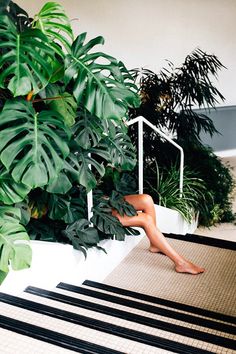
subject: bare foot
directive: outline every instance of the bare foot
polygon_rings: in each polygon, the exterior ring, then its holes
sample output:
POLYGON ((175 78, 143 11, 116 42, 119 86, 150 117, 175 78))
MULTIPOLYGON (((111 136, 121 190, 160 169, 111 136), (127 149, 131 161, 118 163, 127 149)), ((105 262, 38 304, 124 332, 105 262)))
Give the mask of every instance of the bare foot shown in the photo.
POLYGON ((149 248, 149 251, 152 253, 159 253, 165 255, 164 253, 160 251, 160 249, 156 247, 151 245, 149 248))
POLYGON ((176 272, 181 273, 187 273, 195 275, 202 273, 206 270, 205 269, 194 264, 186 260, 183 260, 183 261, 175 266, 175 268, 176 272))

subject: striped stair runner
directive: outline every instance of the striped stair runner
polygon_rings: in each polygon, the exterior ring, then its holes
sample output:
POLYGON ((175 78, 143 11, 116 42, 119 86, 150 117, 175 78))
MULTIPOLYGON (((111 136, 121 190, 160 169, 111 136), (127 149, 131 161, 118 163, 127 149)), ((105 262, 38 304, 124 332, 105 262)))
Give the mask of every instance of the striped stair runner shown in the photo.
POLYGON ((88 280, 81 286, 76 286, 60 282, 54 291, 28 286, 21 297, 0 293, 0 338, 1 354, 42 354, 91 353, 111 354, 116 353, 150 354, 161 353, 185 353, 189 354, 218 353, 236 353, 236 318, 234 317, 147 295, 88 280))

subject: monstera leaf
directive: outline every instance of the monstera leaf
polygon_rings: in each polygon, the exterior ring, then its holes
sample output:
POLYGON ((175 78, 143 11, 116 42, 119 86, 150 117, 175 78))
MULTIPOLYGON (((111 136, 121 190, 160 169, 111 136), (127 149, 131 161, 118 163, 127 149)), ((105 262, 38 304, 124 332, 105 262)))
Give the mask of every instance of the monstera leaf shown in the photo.
POLYGON ((118 167, 122 169, 123 170, 131 170, 135 167, 136 163, 136 155, 134 147, 131 142, 130 139, 127 134, 124 133, 120 127, 116 127, 116 133, 117 134, 112 137, 108 136, 104 139, 104 143, 108 146, 107 147, 110 157, 110 161, 114 167, 118 167))
POLYGON ((82 251, 86 258, 86 251, 89 247, 96 246, 99 241, 99 237, 98 232, 94 227, 91 227, 89 222, 85 219, 81 219, 66 227, 68 228, 64 231, 64 233, 71 241, 74 248, 82 251))
POLYGON ((93 215, 91 219, 91 222, 102 232, 109 235, 115 235, 115 239, 123 241, 125 238, 125 229, 117 218, 111 214, 112 209, 111 208, 107 203, 106 201, 102 202, 101 202, 92 209, 93 213, 93 215))
POLYGON ((136 216, 137 214, 137 213, 134 207, 126 201, 124 200, 122 195, 117 192, 113 190, 111 195, 109 199, 110 205, 111 205, 113 209, 117 210, 118 213, 122 216, 126 215, 131 217, 132 216, 136 216))
POLYGON ((42 91, 41 91, 39 95, 44 99, 49 108, 59 113, 64 119, 64 121, 67 126, 71 126, 75 123, 75 119, 77 114, 77 104, 74 98, 70 93, 63 91, 63 90, 59 85, 55 84, 50 84, 42 91), (50 98, 47 101, 46 98, 50 98))
POLYGON ((114 58, 101 52, 94 52, 94 46, 105 43, 103 37, 97 37, 84 44, 87 33, 82 33, 77 37, 72 46, 72 52, 66 56, 65 63, 65 83, 68 84, 73 78, 73 92, 78 104, 82 103, 85 108, 92 114, 103 119, 119 119, 124 117, 129 106, 139 106, 139 97, 133 89, 132 78, 128 73, 123 64, 120 63, 114 58), (105 61, 105 65, 100 63, 105 61))
POLYGON ((46 190, 47 192, 52 193, 61 194, 65 194, 71 189, 72 185, 71 181, 70 180, 64 170, 61 170, 55 179, 52 179, 48 185, 47 184, 46 190))
POLYGON ((0 201, 4 203, 5 204, 9 205, 20 202, 24 199, 29 192, 31 188, 27 186, 22 183, 16 183, 6 169, 2 166, 0 166, 0 201))
POLYGON ((70 203, 71 197, 68 195, 63 195, 51 194, 49 195, 48 206, 48 217, 54 220, 62 220, 63 216, 67 213, 70 208, 70 203))
POLYGON ((29 267, 31 263, 32 254, 30 246, 28 242, 29 238, 27 233, 25 229, 19 222, 20 210, 16 208, 10 207, 4 207, 0 206, 0 283, 3 281, 9 271, 9 264, 15 270, 25 269, 29 267))
POLYGON ((79 113, 78 120, 72 129, 74 134, 74 138, 78 145, 84 149, 88 149, 97 145, 101 139, 102 138, 103 130, 101 123, 101 121, 95 116, 88 113, 89 112, 80 110, 79 113))
POLYGON ((18 208, 7 206, 0 206, 0 223, 9 223, 14 224, 12 223, 19 224, 21 220, 21 210, 18 208))
POLYGON ((54 58, 54 52, 48 43, 48 38, 39 30, 30 28, 21 33, 17 31, 15 24, 11 21, 9 17, 5 15, 0 15, 0 47, 1 51, 0 68, 1 72, 0 77, 0 87, 7 88, 12 92, 14 96, 27 95, 32 90, 36 93, 38 92, 47 85, 53 70, 52 65, 54 58))
POLYGON ((65 162, 65 168, 69 173, 74 181, 76 181, 87 189, 87 192, 94 188, 97 183, 96 178, 92 169, 92 168, 96 170, 100 176, 103 176, 105 172, 105 169, 103 165, 95 159, 95 155, 99 156, 107 160, 109 159, 109 155, 107 150, 107 146, 104 144, 97 147, 86 150, 82 149, 75 141, 71 145, 71 153, 67 158, 65 162))
POLYGON ((71 43, 73 40, 73 33, 70 24, 70 22, 62 6, 55 2, 47 2, 40 11, 34 18, 33 27, 38 28, 45 34, 46 34, 50 41, 50 43, 58 54, 64 57, 63 51, 61 47, 66 49, 66 51, 70 53, 71 43))
POLYGON ((24 101, 19 101, 13 100, 6 103, 0 115, 0 159, 7 169, 11 171, 11 175, 16 182, 20 182, 32 188, 48 184, 50 180, 53 180, 64 165, 64 159, 69 154, 69 150, 66 139, 66 135, 67 131, 61 117, 57 112, 49 111, 44 111, 36 113, 31 103, 24 101))

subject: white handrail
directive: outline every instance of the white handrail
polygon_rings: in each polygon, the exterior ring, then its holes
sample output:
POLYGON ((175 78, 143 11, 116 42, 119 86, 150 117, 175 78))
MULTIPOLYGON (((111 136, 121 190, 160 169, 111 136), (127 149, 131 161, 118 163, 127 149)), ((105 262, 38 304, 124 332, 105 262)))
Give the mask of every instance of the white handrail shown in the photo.
POLYGON ((178 149, 180 150, 180 181, 179 185, 180 193, 180 197, 182 197, 183 191, 183 181, 184 159, 184 153, 183 148, 176 143, 168 136, 159 129, 145 118, 141 116, 139 116, 125 123, 129 126, 134 124, 138 122, 138 149, 139 177, 139 194, 143 194, 143 122, 147 125, 173 145, 178 149))
MULTIPOLYGON (((183 180, 184 158, 184 153, 182 147, 180 146, 176 143, 169 137, 154 125, 148 121, 148 120, 141 116, 139 116, 125 123, 129 126, 134 124, 138 122, 138 157, 139 171, 138 176, 139 174, 139 194, 143 194, 143 122, 147 125, 173 145, 178 149, 180 150, 180 181, 179 185, 180 193, 180 197, 182 196, 183 190, 183 180)), ((93 213, 92 214, 93 200, 93 194, 92 189, 87 195, 88 217, 88 221, 92 217, 93 213)))
MULTIPOLYGON (((93 206, 93 192, 91 188, 91 191, 87 193, 87 210, 88 220, 90 220, 92 218, 93 214, 92 210, 93 206)), ((89 166, 90 171, 92 167, 90 163, 89 166)), ((89 152, 88 156, 91 157, 91 155, 89 152)), ((92 226, 93 226, 92 222, 91 225, 92 226)))

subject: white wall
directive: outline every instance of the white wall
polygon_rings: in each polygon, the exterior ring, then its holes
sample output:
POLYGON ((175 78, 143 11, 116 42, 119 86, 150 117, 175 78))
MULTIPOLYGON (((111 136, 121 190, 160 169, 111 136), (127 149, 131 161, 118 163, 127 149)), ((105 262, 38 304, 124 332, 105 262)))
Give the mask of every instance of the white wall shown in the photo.
MULTIPOLYGON (((165 63, 165 59, 171 60, 176 65, 181 64, 187 54, 198 47, 210 54, 215 54, 228 69, 221 72, 217 86, 226 98, 225 105, 236 105, 236 91, 235 87, 236 75, 236 23, 235 19, 236 9, 236 0, 118 0, 58 0, 64 7, 69 17, 73 19, 78 18, 72 22, 76 34, 86 31, 89 38, 99 35, 104 35, 106 42, 103 50, 120 59, 130 68, 145 66, 157 72, 165 63)), ((29 0, 14 0, 32 15, 37 12, 45 2, 44 0, 33 1, 29 0)))

